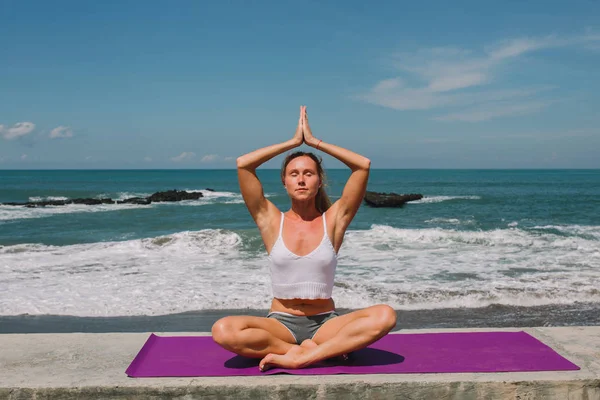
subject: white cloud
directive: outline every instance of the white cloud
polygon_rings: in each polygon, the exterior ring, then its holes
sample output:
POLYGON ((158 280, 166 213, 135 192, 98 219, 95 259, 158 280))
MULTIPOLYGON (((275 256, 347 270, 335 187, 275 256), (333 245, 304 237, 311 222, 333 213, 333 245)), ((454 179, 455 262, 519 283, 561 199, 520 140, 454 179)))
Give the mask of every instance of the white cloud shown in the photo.
POLYGON ((35 124, 30 122, 20 122, 10 127, 5 127, 4 125, 0 125, 0 134, 4 139, 9 140, 15 139, 21 136, 27 135, 35 129, 35 124))
POLYGON ((26 155, 28 154, 22 154, 20 157, 21 160, 26 160, 28 156, 26 155))
POLYGON ((73 132, 70 127, 64 126, 59 126, 51 130, 49 137, 52 138, 68 138, 73 137, 73 132))
POLYGON ((225 162, 229 162, 235 159, 234 157, 230 156, 221 156, 217 154, 206 154, 208 155, 204 155, 201 159, 200 162, 204 163, 225 162))
POLYGON ((89 161, 93 159, 93 157, 92 156, 88 156, 84 158, 86 159, 84 160, 89 161))
POLYGON ((192 152, 183 152, 179 155, 171 158, 171 160, 175 162, 179 162, 188 161, 192 159, 196 156, 196 154, 192 152))
POLYGON ((552 102, 546 101, 532 101, 527 102, 508 104, 489 103, 482 106, 471 108, 461 112, 447 114, 443 116, 437 117, 434 119, 441 121, 454 121, 477 122, 487 120, 498 117, 524 115, 539 111, 547 107, 552 102))
POLYGON ((511 139, 533 139, 546 142, 550 140, 555 140, 560 141, 565 139, 569 140, 573 138, 589 138, 597 136, 597 131, 593 130, 569 130, 565 131, 545 131, 523 132, 511 133, 505 132, 501 134, 490 135, 486 135, 486 138, 504 140, 508 138, 511 139))
POLYGON ((453 47, 442 47, 419 50, 413 53, 403 53, 394 55, 393 64, 400 72, 401 76, 380 81, 373 86, 368 92, 356 97, 362 100, 375 104, 399 110, 428 110, 452 107, 459 110, 434 119, 442 121, 464 121, 475 122, 503 116, 520 115, 536 112, 551 104, 552 100, 539 97, 540 93, 553 88, 548 86, 519 88, 508 90, 493 90, 485 86, 498 81, 497 71, 499 67, 524 55, 540 49, 579 45, 586 47, 600 45, 600 35, 589 33, 582 36, 563 38, 552 36, 537 38, 521 38, 503 41, 491 46, 487 46, 478 53, 465 49, 453 47), (509 105, 491 103, 510 100, 516 104, 509 105), (468 109, 474 105, 478 109, 468 109))
POLYGON ((504 41, 488 50, 490 61, 502 60, 508 58, 517 57, 525 53, 548 47, 555 47, 561 45, 562 43, 556 39, 550 37, 541 39, 529 38, 522 38, 504 41))
POLYGON ((147 156, 145 158, 144 156, 144 161, 149 162, 153 161, 152 160, 152 158, 147 156))
POLYGON ((203 163, 208 163, 218 161, 220 157, 216 154, 209 154, 203 156, 200 161, 203 163))
POLYGON ((428 88, 433 92, 442 92, 469 87, 485 83, 487 78, 485 74, 480 72, 474 72, 472 73, 467 73, 443 76, 433 79, 430 83, 428 88))
POLYGON ((393 79, 389 79, 381 81, 371 90, 374 92, 383 92, 403 86, 403 81, 399 78, 391 78, 393 79))

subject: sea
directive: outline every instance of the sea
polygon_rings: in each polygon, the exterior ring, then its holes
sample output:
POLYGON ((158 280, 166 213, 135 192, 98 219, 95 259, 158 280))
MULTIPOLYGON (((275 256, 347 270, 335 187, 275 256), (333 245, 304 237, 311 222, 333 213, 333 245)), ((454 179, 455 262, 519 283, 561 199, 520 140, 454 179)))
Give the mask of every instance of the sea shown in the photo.
MULTIPOLYGON (((0 203, 107 197, 118 200, 174 189, 203 193, 199 200, 144 205, 118 204, 52 206, 33 208, 0 204, 0 333, 67 332, 207 331, 219 317, 236 314, 265 315, 271 298, 268 259, 260 235, 242 200, 235 170, 182 170, 0 170, 0 203)), ((398 311, 398 328, 600 325, 600 170, 490 170, 372 169, 368 184, 368 191, 423 194, 423 198, 398 208, 374 208, 362 205, 347 232, 339 254, 333 298, 342 312, 384 303, 398 311)), ((266 197, 283 211, 291 205, 276 169, 258 169, 266 197)), ((338 200, 350 171, 330 168, 326 187, 332 200, 338 200)))

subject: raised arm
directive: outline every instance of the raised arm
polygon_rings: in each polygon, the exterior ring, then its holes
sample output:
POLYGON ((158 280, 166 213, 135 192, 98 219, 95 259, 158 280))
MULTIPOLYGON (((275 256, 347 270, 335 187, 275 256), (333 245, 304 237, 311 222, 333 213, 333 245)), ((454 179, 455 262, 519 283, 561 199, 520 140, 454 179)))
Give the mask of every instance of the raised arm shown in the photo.
POLYGON ((310 146, 322 151, 334 157, 342 162, 350 168, 352 172, 343 190, 341 198, 336 201, 332 206, 337 208, 336 213, 337 224, 341 224, 339 227, 344 232, 352 220, 361 204, 365 194, 368 180, 371 162, 368 158, 344 148, 325 142, 314 137, 310 128, 306 111, 305 110, 303 123, 304 127, 304 142, 310 146))
POLYGON ((264 197, 263 188, 256 174, 256 169, 265 162, 278 155, 293 148, 300 146, 303 142, 303 116, 306 108, 301 106, 298 126, 293 138, 287 141, 259 149, 241 156, 237 158, 237 163, 238 179, 242 196, 247 207, 251 215, 261 230, 268 218, 269 210, 276 207, 264 197))

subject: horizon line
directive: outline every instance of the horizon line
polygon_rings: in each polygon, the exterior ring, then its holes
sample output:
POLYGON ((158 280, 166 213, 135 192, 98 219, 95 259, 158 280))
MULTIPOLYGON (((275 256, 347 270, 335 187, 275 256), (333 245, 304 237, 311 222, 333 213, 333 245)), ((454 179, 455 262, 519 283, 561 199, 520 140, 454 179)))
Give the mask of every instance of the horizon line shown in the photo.
MULTIPOLYGON (((0 168, 0 172, 9 171, 236 171, 238 168, 46 168, 6 169, 0 168)), ((448 167, 432 168, 427 167, 417 168, 402 167, 376 168, 371 167, 370 170, 600 170, 600 167, 594 167, 590 168, 584 167, 527 167, 473 167, 451 168, 448 167)), ((340 168, 328 167, 324 171, 335 170, 349 170, 349 168, 340 168)), ((256 169, 269 170, 280 170, 280 168, 259 168, 256 169)))

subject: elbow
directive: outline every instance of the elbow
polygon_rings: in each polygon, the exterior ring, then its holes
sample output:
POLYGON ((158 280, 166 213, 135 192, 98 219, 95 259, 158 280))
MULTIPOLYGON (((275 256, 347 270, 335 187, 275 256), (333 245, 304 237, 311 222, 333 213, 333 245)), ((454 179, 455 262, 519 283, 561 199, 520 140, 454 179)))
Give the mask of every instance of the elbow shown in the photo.
POLYGON ((241 156, 236 159, 236 164, 238 169, 243 169, 247 167, 248 165, 247 161, 246 161, 244 156, 241 156))
POLYGON ((371 164, 371 160, 365 157, 362 163, 362 169, 367 170, 367 171, 370 170, 371 164))
POLYGON ((236 161, 237 168, 238 170, 242 169, 244 170, 253 171, 257 168, 257 164, 246 156, 246 155, 237 158, 236 161))
POLYGON ((371 163, 370 159, 366 158, 367 157, 362 157, 362 159, 358 160, 357 159, 352 167, 351 166, 352 171, 367 171, 367 173, 370 169, 371 163))

